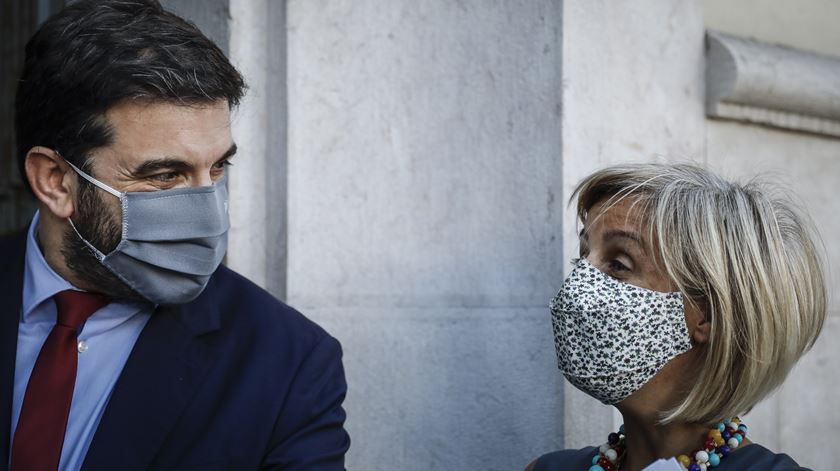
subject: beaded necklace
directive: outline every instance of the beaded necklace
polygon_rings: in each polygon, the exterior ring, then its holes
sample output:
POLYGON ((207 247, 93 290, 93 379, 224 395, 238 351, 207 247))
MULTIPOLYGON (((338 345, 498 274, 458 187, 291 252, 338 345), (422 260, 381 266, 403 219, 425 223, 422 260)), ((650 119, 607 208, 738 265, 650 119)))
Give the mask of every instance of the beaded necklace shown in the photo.
MULTIPOLYGON (((728 421, 716 424, 709 432, 702 448, 694 450, 688 455, 684 454, 677 457, 677 460, 686 471, 705 471, 709 468, 717 467, 721 462, 725 458, 740 445, 746 436, 748 428, 737 416, 728 421)), ((601 445, 597 453, 593 458, 589 471, 617 471, 621 464, 626 452, 624 425, 621 425, 617 433, 610 433, 606 444, 601 445)))

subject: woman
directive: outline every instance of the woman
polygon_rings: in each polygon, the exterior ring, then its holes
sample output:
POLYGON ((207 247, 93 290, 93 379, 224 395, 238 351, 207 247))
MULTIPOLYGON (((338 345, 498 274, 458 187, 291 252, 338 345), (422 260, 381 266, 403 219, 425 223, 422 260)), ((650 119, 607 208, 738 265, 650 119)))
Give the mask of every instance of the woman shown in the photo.
POLYGON ((587 177, 574 192, 581 223, 580 257, 551 306, 559 368, 573 385, 606 404, 617 406, 625 423, 618 432, 603 432, 608 441, 603 446, 549 453, 532 462, 526 470, 639 471, 658 459, 674 458, 687 470, 803 470, 789 456, 772 452, 749 440, 749 428, 736 417, 746 412, 783 382, 794 363, 815 343, 826 314, 826 297, 821 264, 806 218, 782 199, 773 198, 762 185, 731 183, 703 169, 689 165, 645 164, 610 167, 587 177))

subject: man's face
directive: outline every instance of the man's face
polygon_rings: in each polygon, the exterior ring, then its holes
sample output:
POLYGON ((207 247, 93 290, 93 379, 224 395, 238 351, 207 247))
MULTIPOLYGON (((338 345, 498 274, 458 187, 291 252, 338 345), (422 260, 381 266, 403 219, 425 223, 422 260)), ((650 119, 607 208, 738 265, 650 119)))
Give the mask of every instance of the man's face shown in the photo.
MULTIPOLYGON (((229 159, 235 151, 230 130, 230 114, 227 103, 223 100, 210 104, 185 106, 163 103, 127 102, 116 106, 105 114, 113 132, 113 144, 93 151, 90 175, 120 192, 148 192, 183 187, 208 186, 222 178, 229 159)), ((80 234, 103 253, 107 254, 115 248, 121 239, 122 209, 118 198, 86 182, 79 177, 78 182, 75 214, 71 217, 80 234)), ((101 264, 73 231, 69 230, 65 235, 62 251, 68 267, 84 282, 111 296, 138 299, 142 299, 101 264)))

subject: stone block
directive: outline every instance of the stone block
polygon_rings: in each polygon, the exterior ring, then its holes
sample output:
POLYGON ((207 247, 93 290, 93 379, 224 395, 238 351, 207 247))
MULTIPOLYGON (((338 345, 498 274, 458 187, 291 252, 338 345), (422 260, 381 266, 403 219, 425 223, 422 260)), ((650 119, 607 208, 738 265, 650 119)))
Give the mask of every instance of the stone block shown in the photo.
POLYGON ((840 218, 837 218, 837 185, 840 180, 840 140, 805 134, 790 133, 757 126, 729 122, 709 121, 707 126, 708 134, 707 160, 710 167, 728 177, 744 181, 757 177, 775 184, 784 190, 792 201, 809 214, 821 238, 820 249, 824 249, 829 298, 829 311, 840 311, 840 255, 840 245, 834 243, 840 236, 840 218))
POLYGON ((529 306, 549 300, 561 277, 560 201, 560 3, 547 1, 429 1, 357 1, 293 1, 288 3, 289 137, 288 297, 303 306, 529 306))
POLYGON ((345 407, 348 415, 347 428, 353 441, 347 460, 347 469, 384 470, 429 470, 474 469, 506 471, 523 468, 540 454, 562 448, 562 375, 557 371, 548 309, 498 309, 360 309, 310 310, 306 312, 341 340, 349 388, 345 407))
POLYGON ((831 438, 840 427, 840 415, 836 411, 835 406, 840 388, 840 344, 836 340, 840 334, 840 312, 836 312, 829 316, 821 336, 811 351, 805 355, 792 372, 778 394, 779 410, 777 430, 779 435, 779 450, 792 456, 801 465, 814 470, 836 469, 836 460, 826 446, 830 448, 831 438))

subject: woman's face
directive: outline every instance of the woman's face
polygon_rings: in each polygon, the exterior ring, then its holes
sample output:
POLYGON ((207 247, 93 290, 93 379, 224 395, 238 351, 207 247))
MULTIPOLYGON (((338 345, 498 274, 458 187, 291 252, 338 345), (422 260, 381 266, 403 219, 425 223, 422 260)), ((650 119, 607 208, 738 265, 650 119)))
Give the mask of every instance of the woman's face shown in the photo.
POLYGON ((633 199, 627 198, 607 208, 603 201, 596 204, 590 210, 581 233, 580 248, 580 255, 604 273, 623 282, 636 286, 662 292, 674 291, 674 286, 663 272, 656 265, 654 255, 655 249, 646 238, 649 232, 642 224, 638 212, 633 209, 633 199))
MULTIPOLYGON (((615 204, 607 207, 602 200, 590 209, 581 232, 580 255, 600 270, 613 278, 632 285, 660 292, 674 292, 676 288, 657 262, 656 255, 658 248, 647 238, 649 231, 633 204, 634 199, 626 198, 615 204)), ((693 348, 687 352, 674 358, 642 388, 618 404, 620 409, 632 408, 643 413, 655 414, 671 408, 684 398, 694 379, 684 373, 697 367, 703 356, 702 349, 693 348)), ((684 299, 686 322, 692 341, 695 345, 708 343, 710 326, 703 311, 694 304, 684 299)))

